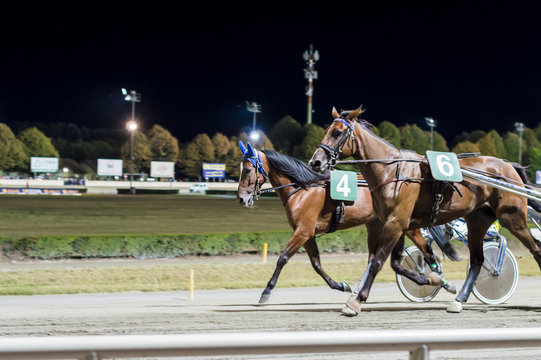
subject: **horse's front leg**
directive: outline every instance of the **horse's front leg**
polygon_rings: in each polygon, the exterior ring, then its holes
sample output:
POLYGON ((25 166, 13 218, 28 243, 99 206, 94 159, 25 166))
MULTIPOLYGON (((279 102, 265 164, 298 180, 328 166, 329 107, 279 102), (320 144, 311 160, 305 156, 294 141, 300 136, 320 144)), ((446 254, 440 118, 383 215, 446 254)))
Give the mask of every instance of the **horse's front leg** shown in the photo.
POLYGON ((264 303, 268 301, 270 297, 272 291, 276 285, 277 281, 282 269, 296 252, 314 235, 301 229, 296 229, 293 234, 285 248, 280 255, 277 261, 276 267, 273 274, 268 282, 266 287, 261 296, 258 303, 264 303))
POLYGON ((392 250, 404 234, 403 230, 393 222, 387 222, 384 226, 379 222, 370 222, 367 227, 369 242, 375 238, 379 239, 379 243, 373 259, 369 260, 368 266, 355 292, 346 303, 346 306, 342 309, 342 313, 347 316, 356 316, 361 310, 361 303, 367 300, 372 285, 377 274, 381 269, 392 250))
POLYGON ((391 266, 394 271, 398 274, 404 276, 419 285, 443 285, 440 276, 435 272, 431 272, 428 277, 425 276, 416 271, 408 270, 402 267, 401 262, 402 257, 402 253, 404 246, 404 236, 401 236, 395 247, 393 249, 391 253, 391 266))
POLYGON ((331 289, 333 289, 345 292, 351 292, 351 288, 347 282, 338 283, 329 276, 323 269, 321 265, 319 252, 315 237, 311 237, 308 241, 304 243, 304 247, 310 259, 312 265, 314 269, 325 281, 331 289))
POLYGON ((494 217, 486 214, 484 210, 481 209, 472 213, 465 217, 468 228, 468 245, 470 257, 470 268, 466 279, 461 289, 454 302, 449 305, 446 312, 457 313, 462 312, 462 303, 467 301, 472 291, 481 269, 484 262, 483 245, 483 239, 488 229, 494 220, 494 217))

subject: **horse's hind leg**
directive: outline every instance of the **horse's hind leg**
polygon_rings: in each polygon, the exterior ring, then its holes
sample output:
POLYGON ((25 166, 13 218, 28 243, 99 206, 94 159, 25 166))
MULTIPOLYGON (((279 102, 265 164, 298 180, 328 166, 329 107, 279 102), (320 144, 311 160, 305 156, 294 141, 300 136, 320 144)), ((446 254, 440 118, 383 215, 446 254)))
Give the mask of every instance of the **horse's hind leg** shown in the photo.
POLYGON ((345 282, 338 283, 329 276, 323 269, 321 265, 319 252, 315 237, 312 237, 303 245, 310 259, 312 265, 314 269, 325 281, 331 289, 333 289, 345 292, 351 292, 350 286, 345 282))
POLYGON ((282 269, 287 263, 291 257, 295 254, 312 235, 306 234, 304 232, 296 230, 291 238, 285 248, 280 255, 277 261, 276 267, 273 274, 267 284, 267 285, 260 298, 259 303, 264 303, 268 301, 270 297, 271 293, 275 286, 282 269))
POLYGON ((465 217, 468 229, 468 244, 470 259, 470 268, 466 279, 460 291, 455 300, 447 309, 448 312, 461 312, 462 308, 461 304, 467 301, 472 291, 484 261, 483 246, 483 239, 488 229, 495 219, 494 214, 490 208, 481 208, 469 214, 465 217))

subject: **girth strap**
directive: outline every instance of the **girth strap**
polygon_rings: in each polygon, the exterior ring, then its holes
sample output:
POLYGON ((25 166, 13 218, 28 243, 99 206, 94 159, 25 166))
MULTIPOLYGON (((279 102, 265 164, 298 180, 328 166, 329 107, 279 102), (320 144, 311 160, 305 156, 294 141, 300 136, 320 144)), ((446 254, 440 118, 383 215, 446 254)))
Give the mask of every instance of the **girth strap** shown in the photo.
POLYGON ((332 233, 336 231, 340 223, 344 221, 344 213, 345 205, 343 201, 339 203, 339 204, 336 208, 331 217, 331 220, 329 229, 326 233, 332 233))
POLYGON ((440 209, 440 205, 443 199, 443 193, 444 189, 448 186, 458 193, 460 197, 463 197, 462 193, 458 189, 455 184, 445 181, 434 181, 432 188, 434 198, 434 202, 431 211, 429 222, 429 227, 433 226, 436 221, 440 209))
POLYGON ((429 222, 429 227, 433 226, 436 221, 437 217, 439 213, 440 205, 442 201, 443 197, 443 192, 444 186, 446 182, 440 181, 436 181, 433 183, 432 190, 434 198, 434 202, 431 211, 429 222))

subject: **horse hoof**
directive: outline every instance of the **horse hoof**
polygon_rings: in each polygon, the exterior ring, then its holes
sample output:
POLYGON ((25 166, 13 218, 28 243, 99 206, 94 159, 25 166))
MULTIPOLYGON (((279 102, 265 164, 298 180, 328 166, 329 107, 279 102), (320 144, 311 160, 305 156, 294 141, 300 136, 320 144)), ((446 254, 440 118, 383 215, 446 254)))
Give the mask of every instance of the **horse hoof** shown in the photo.
POLYGON ((357 300, 355 296, 351 296, 348 300, 345 305, 346 305, 341 311, 343 315, 351 317, 353 316, 357 316, 361 311, 361 305, 359 301, 357 300))
POLYGON ((345 316, 349 317, 353 317, 358 315, 358 313, 346 306, 341 310, 341 313, 345 316))
POLYGON ((259 303, 262 304, 268 302, 268 301, 270 298, 271 294, 262 294, 259 300, 259 303))
POLYGON ((439 274, 435 272, 431 272, 427 277, 430 285, 438 285, 442 286, 443 285, 443 281, 439 274))
POLYGON ((447 312, 452 313, 460 313, 462 310, 462 303, 458 302, 459 301, 454 301, 448 306, 447 311, 447 312))
POLYGON ((452 294, 456 294, 457 293, 456 286, 453 284, 449 282, 446 283, 446 284, 442 286, 446 291, 452 294))
POLYGON ((341 286, 343 287, 343 292, 347 292, 351 293, 352 291, 351 287, 350 286, 347 282, 341 282, 341 286))

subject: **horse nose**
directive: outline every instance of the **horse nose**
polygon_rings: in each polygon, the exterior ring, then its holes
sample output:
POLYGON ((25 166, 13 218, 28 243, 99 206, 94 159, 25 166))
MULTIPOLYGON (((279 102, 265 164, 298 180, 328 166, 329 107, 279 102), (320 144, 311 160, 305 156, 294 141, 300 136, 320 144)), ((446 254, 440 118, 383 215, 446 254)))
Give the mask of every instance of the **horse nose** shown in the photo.
POLYGON ((241 197, 238 198, 239 204, 243 205, 244 203, 244 199, 241 197))

